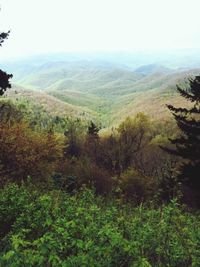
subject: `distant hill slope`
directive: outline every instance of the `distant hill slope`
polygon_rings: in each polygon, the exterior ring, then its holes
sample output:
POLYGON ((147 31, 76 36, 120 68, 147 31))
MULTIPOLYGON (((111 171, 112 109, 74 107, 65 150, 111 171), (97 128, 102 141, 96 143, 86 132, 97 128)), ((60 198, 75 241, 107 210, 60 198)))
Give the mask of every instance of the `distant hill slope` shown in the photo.
POLYGON ((172 72, 172 70, 168 68, 161 65, 155 64, 151 64, 147 65, 144 65, 134 70, 135 73, 139 73, 145 75, 149 75, 155 73, 167 73, 172 72))
POLYGON ((137 73, 124 69, 119 68, 115 66, 108 67, 107 65, 92 63, 94 62, 51 62, 38 67, 34 67, 31 73, 25 75, 21 78, 15 79, 15 82, 21 85, 34 89, 38 89, 42 90, 46 89, 75 91, 94 92, 101 91, 101 87, 105 87, 108 83, 108 87, 120 85, 124 83, 130 85, 139 79, 141 79, 144 75, 137 73))
POLYGON ((192 76, 200 74, 200 68, 186 70, 180 69, 175 70, 159 64, 151 64, 145 65, 133 70, 123 66, 102 61, 78 61, 53 61, 40 64, 36 62, 33 64, 14 64, 9 66, 10 71, 14 74, 14 81, 16 84, 13 91, 9 92, 9 97, 24 97, 28 98, 42 106, 49 112, 57 113, 64 116, 68 115, 73 116, 83 117, 90 120, 91 119, 100 120, 105 127, 118 122, 129 115, 131 116, 141 111, 147 113, 155 119, 169 118, 170 114, 166 107, 166 103, 182 105, 184 101, 176 94, 176 83, 187 87, 187 79, 192 76), (17 94, 13 93, 16 89, 17 94))
POLYGON ((26 99, 32 102, 37 106, 37 105, 43 109, 43 110, 52 115, 57 115, 65 117, 77 117, 81 118, 81 117, 85 119, 90 120, 94 119, 97 115, 94 111, 91 110, 86 107, 83 107, 71 104, 64 101, 60 100, 57 98, 42 91, 26 89, 26 88, 14 85, 13 84, 13 88, 6 93, 7 98, 16 99, 22 98, 26 100, 26 99))
POLYGON ((110 115, 115 122, 123 119, 127 116, 133 116, 139 112, 144 112, 154 119, 158 120, 163 119, 167 119, 171 117, 171 113, 169 111, 166 107, 166 104, 171 104, 177 106, 187 106, 191 104, 182 98, 179 94, 177 94, 176 88, 177 84, 183 88, 188 88, 188 79, 195 76, 200 74, 200 69, 195 69, 188 71, 180 72, 167 75, 150 75, 141 80, 135 84, 135 92, 128 94, 123 95, 116 100, 114 104, 110 115))

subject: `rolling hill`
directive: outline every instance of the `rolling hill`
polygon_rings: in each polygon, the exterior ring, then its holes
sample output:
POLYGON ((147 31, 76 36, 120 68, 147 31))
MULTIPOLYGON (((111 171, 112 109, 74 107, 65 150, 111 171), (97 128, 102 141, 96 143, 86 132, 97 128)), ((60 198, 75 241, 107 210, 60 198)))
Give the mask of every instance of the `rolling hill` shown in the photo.
POLYGON ((99 60, 71 60, 33 61, 26 61, 10 63, 6 65, 8 70, 14 74, 13 88, 7 95, 12 98, 21 97, 27 98, 41 106, 47 111, 64 116, 72 116, 101 121, 104 127, 115 124, 127 116, 132 116, 141 111, 149 114, 152 118, 157 119, 169 118, 170 114, 166 107, 166 103, 171 103, 177 105, 182 105, 183 101, 177 94, 175 89, 177 84, 187 87, 188 77, 200 74, 200 68, 169 68, 169 64, 161 65, 160 62, 140 66, 133 69, 124 64, 117 64, 114 62, 99 60))
POLYGON ((35 107, 39 107, 47 113, 51 115, 55 115, 70 117, 76 117, 83 118, 89 120, 91 120, 97 117, 97 114, 93 111, 86 107, 83 107, 76 105, 71 104, 61 100, 58 98, 46 93, 46 92, 38 90, 33 90, 27 89, 23 87, 15 85, 13 85, 13 88, 6 93, 6 97, 7 97, 16 101, 20 98, 21 99, 26 100, 34 104, 35 107))

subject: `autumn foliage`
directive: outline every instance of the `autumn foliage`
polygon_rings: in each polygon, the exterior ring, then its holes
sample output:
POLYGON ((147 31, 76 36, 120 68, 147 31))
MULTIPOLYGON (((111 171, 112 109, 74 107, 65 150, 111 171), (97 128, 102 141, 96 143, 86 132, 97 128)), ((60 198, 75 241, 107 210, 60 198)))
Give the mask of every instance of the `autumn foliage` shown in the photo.
POLYGON ((14 181, 19 182, 25 181, 30 175, 35 182, 48 180, 54 171, 61 156, 62 146, 60 141, 55 134, 46 132, 37 132, 31 129, 28 124, 22 121, 23 122, 16 123, 12 125, 8 124, 1 124, 0 127, 0 159, 1 167, 0 171, 1 177, 1 181, 6 179, 14 181))

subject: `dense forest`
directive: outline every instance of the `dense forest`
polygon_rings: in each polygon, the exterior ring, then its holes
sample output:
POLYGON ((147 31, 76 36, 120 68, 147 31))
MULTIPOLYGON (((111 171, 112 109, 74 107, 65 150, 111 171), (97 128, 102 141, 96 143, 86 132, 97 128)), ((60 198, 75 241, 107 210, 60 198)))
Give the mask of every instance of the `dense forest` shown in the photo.
MULTIPOLYGON (((198 75, 188 80, 187 89, 177 85, 177 93, 190 104, 178 107, 170 104, 165 109, 173 115, 163 120, 155 120, 142 110, 133 116, 129 116, 109 127, 103 127, 99 118, 96 122, 90 118, 51 114, 35 103, 23 97, 5 98, 5 92, 11 90, 12 75, 0 70, 0 77, 0 227, 0 266, 147 266, 200 266, 200 210, 200 185, 200 79, 198 75)), ((9 34, 10 33, 0 33, 0 47, 9 34)))

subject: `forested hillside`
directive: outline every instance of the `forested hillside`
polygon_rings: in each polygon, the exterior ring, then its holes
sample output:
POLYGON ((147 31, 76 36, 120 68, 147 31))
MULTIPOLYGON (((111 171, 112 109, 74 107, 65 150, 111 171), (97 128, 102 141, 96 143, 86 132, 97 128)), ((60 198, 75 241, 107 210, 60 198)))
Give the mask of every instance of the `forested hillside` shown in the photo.
POLYGON ((193 77, 199 73, 199 69, 189 69, 171 68, 157 64, 145 65, 134 69, 122 64, 97 60, 79 60, 75 59, 70 61, 68 56, 66 61, 56 61, 56 55, 53 61, 49 61, 46 58, 42 64, 40 59, 29 59, 21 62, 4 64, 6 68, 14 73, 13 85, 13 89, 8 92, 8 96, 15 99, 21 97, 37 103, 47 111, 59 115, 74 116, 94 119, 104 127, 116 125, 128 116, 134 116, 139 112, 143 112, 147 114, 155 120, 168 119, 170 115, 165 106, 169 101, 173 104, 180 104, 187 105, 187 102, 180 98, 175 89, 177 84, 186 87, 188 82, 186 78, 193 77))
MULTIPOLYGON (((112 57, 107 61, 97 59, 83 60, 55 57, 50 56, 1 64, 4 71, 0 71, 0 250, 0 266, 81 266, 113 266, 154 267, 200 266, 200 215, 199 211, 200 187, 199 179, 200 169, 200 89, 199 66, 196 62, 191 66, 179 68, 180 57, 168 64, 159 60, 155 63, 141 57, 141 64, 128 60, 124 63, 115 61, 112 57)), ((0 35, 0 46, 10 33, 0 35)))

